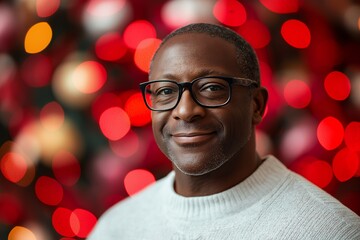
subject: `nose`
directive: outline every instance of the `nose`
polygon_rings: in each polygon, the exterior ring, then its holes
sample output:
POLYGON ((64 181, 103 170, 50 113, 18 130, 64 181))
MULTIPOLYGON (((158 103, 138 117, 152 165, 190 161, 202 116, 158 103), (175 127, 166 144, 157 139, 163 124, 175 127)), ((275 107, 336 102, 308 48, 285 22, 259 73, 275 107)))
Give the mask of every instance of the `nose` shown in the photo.
POLYGON ((192 97, 190 92, 187 88, 182 94, 182 95, 178 104, 175 109, 172 110, 172 117, 177 120, 182 120, 187 122, 191 122, 196 120, 205 116, 205 109, 201 106, 196 103, 192 97))

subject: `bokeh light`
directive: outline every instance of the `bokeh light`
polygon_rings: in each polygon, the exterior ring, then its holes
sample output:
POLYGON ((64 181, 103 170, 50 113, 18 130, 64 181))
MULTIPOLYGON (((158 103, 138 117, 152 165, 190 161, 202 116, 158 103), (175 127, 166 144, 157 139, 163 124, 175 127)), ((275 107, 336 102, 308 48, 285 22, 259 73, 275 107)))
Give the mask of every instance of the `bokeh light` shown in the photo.
POLYGON ((336 148, 342 143, 344 136, 344 130, 343 126, 339 120, 335 118, 330 116, 323 119, 319 124, 317 130, 317 137, 320 143, 324 148, 328 150, 332 150, 336 148))
POLYGON ((115 141, 120 139, 126 135, 130 129, 130 121, 129 117, 125 111, 122 108, 118 107, 111 107, 103 112, 99 120, 99 125, 102 132, 108 139, 115 141))
POLYGON ((328 162, 314 158, 305 166, 304 170, 303 175, 309 180, 321 188, 324 188, 329 185, 333 177, 333 173, 331 165, 328 162))
POLYGON ((75 234, 71 226, 70 219, 72 212, 71 210, 63 207, 60 207, 56 208, 52 215, 52 224, 57 233, 65 237, 73 237, 76 235, 75 234))
POLYGON ((49 17, 55 13, 58 9, 60 5, 60 0, 49 0, 51 1, 45 0, 36 0, 36 10, 39 17, 49 17))
POLYGON ((74 82, 74 86, 81 92, 86 94, 90 94, 98 91, 105 83, 107 79, 107 73, 105 68, 99 63, 95 61, 85 61, 76 67, 73 73, 72 72, 72 77, 74 82))
POLYGON ((136 93, 131 96, 128 99, 125 104, 125 108, 124 109, 127 113, 130 119, 131 125, 134 126, 140 127, 145 125, 151 122, 151 113, 149 109, 146 106, 143 100, 142 94, 140 93, 136 93))
POLYGON ((309 87, 304 81, 298 80, 291 80, 285 85, 284 90, 284 98, 288 105, 295 108, 305 108, 310 103, 311 99, 311 91, 309 87))
POLYGON ((311 39, 311 34, 309 29, 306 24, 300 21, 295 19, 291 19, 284 22, 281 28, 281 34, 285 41, 292 47, 301 49, 306 48, 310 45, 311 39))
POLYGON ((8 240, 37 240, 37 239, 33 232, 27 228, 25 227, 19 226, 15 226, 10 232, 8 236, 8 240))
POLYGON ((359 162, 358 155, 354 152, 350 150, 347 148, 343 148, 334 156, 332 164, 334 174, 337 179, 342 182, 348 181, 350 179, 354 176, 358 170, 359 166, 359 162))
POLYGON ((152 57, 161 43, 161 40, 154 38, 150 38, 144 40, 140 42, 136 49, 134 57, 134 61, 136 66, 141 70, 146 73, 149 72, 150 65, 150 61, 152 57))
POLYGON ((26 34, 24 43, 25 51, 32 54, 41 52, 42 51, 49 45, 52 38, 52 30, 50 26, 47 22, 39 22, 31 27, 26 34))
POLYGON ((45 204, 53 206, 57 205, 62 201, 64 192, 62 187, 61 184, 54 179, 46 176, 42 176, 37 179, 35 186, 35 193, 39 200, 45 204))
POLYGON ((13 152, 9 152, 4 155, 1 159, 1 171, 5 178, 12 182, 16 183, 20 181, 25 175, 28 166, 27 161, 23 156, 17 153, 13 152))
POLYGON ((247 20, 243 25, 238 28, 238 32, 248 41, 253 48, 258 49, 266 47, 270 42, 271 38, 270 33, 266 25, 259 21, 255 20, 247 20))
POLYGON ((118 33, 114 32, 110 32, 103 35, 97 40, 95 46, 95 50, 97 57, 98 57, 103 60, 110 61, 115 61, 120 59, 126 55, 127 51, 127 47, 124 42, 121 35, 118 33))
POLYGON ((86 238, 90 232, 93 228, 97 221, 97 219, 94 215, 94 214, 84 209, 76 209, 71 213, 70 218, 70 225, 72 230, 75 234, 77 236, 81 238, 86 238))
POLYGON ((10 225, 16 224, 16 223, 21 221, 22 215, 24 214, 24 210, 22 204, 22 202, 15 196, 11 194, 8 194, 0 193, 0 223, 4 223, 10 225))
POLYGON ((163 21, 169 28, 174 29, 184 25, 196 22, 212 22, 213 15, 212 11, 214 2, 216 1, 211 0, 199 0, 195 1, 191 0, 168 0, 163 6, 161 10, 161 16, 163 21))
POLYGON ((125 188, 128 194, 131 196, 135 194, 147 186, 155 182, 155 178, 153 174, 150 172, 146 170, 142 169, 136 169, 131 171, 125 176, 124 183, 125 188))
POLYGON ((330 97, 336 100, 344 100, 349 96, 351 89, 350 81, 348 77, 343 73, 338 71, 333 71, 326 76, 324 82, 324 86, 327 93, 330 97))
POLYGON ((98 36, 105 33, 110 31, 114 31, 119 28, 122 28, 132 15, 132 9, 130 5, 127 0, 89 0, 85 5, 82 17, 82 21, 85 29, 90 35, 94 36, 98 36))
POLYGON ((247 19, 247 15, 245 7, 239 1, 233 0, 218 0, 215 4, 213 8, 213 13, 217 20, 223 24, 229 26, 233 27, 243 25, 247 19))
POLYGON ((360 122, 350 122, 346 127, 345 129, 344 138, 346 144, 349 149, 353 151, 360 151, 360 122))
POLYGON ((157 34, 156 33, 155 27, 149 22, 145 20, 138 20, 129 24, 124 31, 123 36, 123 37, 125 43, 129 48, 136 49, 139 43, 144 40, 150 38, 156 38, 157 34))

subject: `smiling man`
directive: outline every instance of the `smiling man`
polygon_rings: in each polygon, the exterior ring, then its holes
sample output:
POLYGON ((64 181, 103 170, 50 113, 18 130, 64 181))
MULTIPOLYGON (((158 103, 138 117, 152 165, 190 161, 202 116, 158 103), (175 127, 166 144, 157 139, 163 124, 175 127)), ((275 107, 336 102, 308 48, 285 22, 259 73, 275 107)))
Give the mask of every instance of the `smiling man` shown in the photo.
POLYGON ((255 140, 255 126, 261 122, 267 100, 267 91, 260 84, 259 68, 256 56, 249 44, 233 31, 222 26, 198 23, 186 26, 175 31, 165 38, 153 58, 149 75, 149 81, 140 85, 146 105, 152 110, 152 123, 154 136, 159 147, 172 163, 174 170, 167 176, 136 195, 121 202, 110 209, 102 216, 89 239, 105 240, 110 239, 360 239, 360 218, 328 194, 289 170, 273 156, 262 158, 256 153, 255 140))

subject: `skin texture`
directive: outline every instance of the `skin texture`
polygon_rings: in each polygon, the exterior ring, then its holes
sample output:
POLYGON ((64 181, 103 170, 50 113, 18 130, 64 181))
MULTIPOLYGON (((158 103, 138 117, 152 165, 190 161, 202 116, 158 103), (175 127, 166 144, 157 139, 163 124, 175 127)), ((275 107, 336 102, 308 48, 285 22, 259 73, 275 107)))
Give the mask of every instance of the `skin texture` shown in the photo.
MULTIPOLYGON (((152 121, 154 136, 157 143, 162 152, 172 161, 175 172, 175 189, 178 194, 185 196, 203 196, 221 192, 237 184, 253 173, 262 162, 255 150, 255 142, 254 129, 255 125, 261 122, 267 99, 267 91, 263 88, 254 89, 250 95, 250 88, 233 85, 232 98, 227 105, 217 108, 204 108, 196 104, 192 99, 189 91, 185 90, 179 103, 174 110, 159 112, 152 112, 152 121)), ((153 61, 151 72, 149 76, 150 80, 163 79, 174 80, 180 82, 189 82, 198 77, 215 75, 245 77, 241 71, 236 60, 235 46, 225 40, 202 33, 188 33, 173 37, 166 42, 158 52, 153 61)))

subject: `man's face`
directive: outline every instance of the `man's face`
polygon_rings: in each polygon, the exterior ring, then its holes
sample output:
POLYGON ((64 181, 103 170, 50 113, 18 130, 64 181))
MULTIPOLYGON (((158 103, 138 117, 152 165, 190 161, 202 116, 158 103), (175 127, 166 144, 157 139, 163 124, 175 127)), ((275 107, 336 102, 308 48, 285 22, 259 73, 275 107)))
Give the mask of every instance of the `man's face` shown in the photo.
MULTIPOLYGON (((244 151, 253 133, 252 108, 252 99, 249 93, 249 88, 233 85, 231 101, 226 106, 215 108, 204 108, 195 103, 190 94, 189 90, 185 90, 177 107, 171 111, 152 112, 152 123, 155 140, 162 151, 180 171, 188 175, 204 175, 221 167, 224 163, 228 162, 227 167, 231 168, 231 161, 237 161, 244 155, 244 151)), ((235 46, 220 38, 197 33, 193 34, 185 34, 176 36, 166 42, 158 52, 154 60, 149 80, 174 80, 178 82, 189 82, 196 78, 213 75, 244 77, 237 63, 235 46)))

